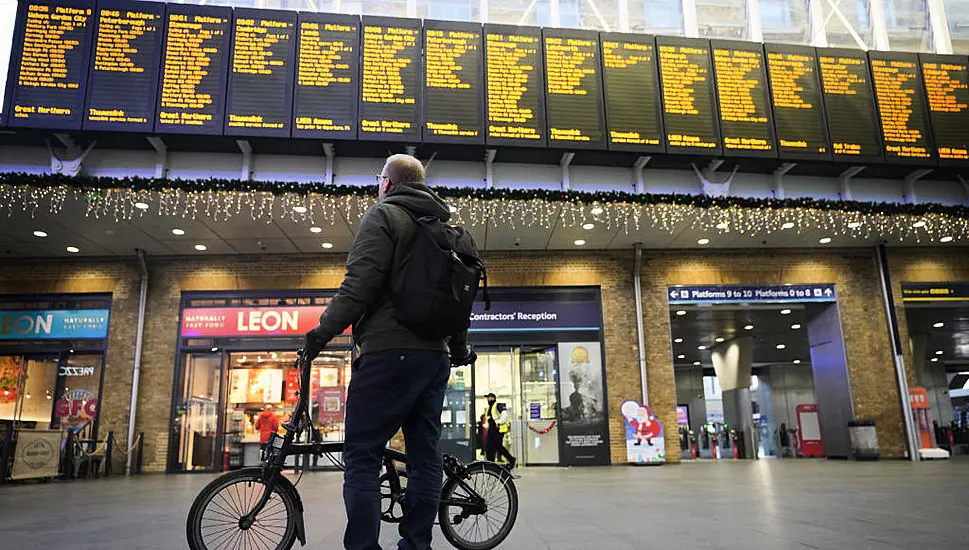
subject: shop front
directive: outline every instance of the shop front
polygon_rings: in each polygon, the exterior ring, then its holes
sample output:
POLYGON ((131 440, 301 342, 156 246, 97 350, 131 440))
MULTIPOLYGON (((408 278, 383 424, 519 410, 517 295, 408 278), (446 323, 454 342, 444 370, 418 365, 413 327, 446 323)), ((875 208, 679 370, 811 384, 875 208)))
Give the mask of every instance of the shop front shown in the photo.
MULTIPOLYGON (((0 298, 0 439, 0 456, 9 459, 18 440, 58 440, 67 432, 73 432, 81 439, 98 439, 99 404, 103 383, 103 371, 111 303, 110 295, 77 294, 73 295, 12 296, 0 298)), ((0 476, 31 477, 16 470, 7 471, 7 462, 3 460, 0 476)))

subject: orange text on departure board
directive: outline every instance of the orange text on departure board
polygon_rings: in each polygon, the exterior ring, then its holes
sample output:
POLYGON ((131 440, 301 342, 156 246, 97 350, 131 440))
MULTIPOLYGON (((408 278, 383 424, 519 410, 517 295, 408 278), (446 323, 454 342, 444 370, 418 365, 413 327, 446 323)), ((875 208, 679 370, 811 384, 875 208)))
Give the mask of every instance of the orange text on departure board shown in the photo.
POLYGON ((488 135, 492 137, 533 140, 542 138, 541 130, 535 126, 536 117, 531 106, 521 104, 524 94, 529 91, 529 84, 534 84, 534 75, 537 68, 534 64, 538 59, 539 38, 530 36, 495 34, 487 34, 486 41, 487 75, 488 135))
MULTIPOLYGON (((968 66, 951 63, 942 63, 924 62, 922 66, 926 92, 930 112, 939 113, 943 115, 963 113, 969 108, 969 87, 965 81, 968 66)), ((954 144, 941 142, 937 144, 939 158, 946 159, 969 160, 969 148, 965 147, 965 142, 969 142, 969 136, 960 143, 954 144)), ((959 133, 967 133, 965 128, 959 128, 959 133)), ((940 128, 936 127, 937 133, 940 128)))
MULTIPOLYGON (((754 94, 759 86, 764 86, 756 77, 762 69, 761 53, 757 52, 723 49, 714 49, 714 59, 719 96, 720 113, 722 121, 763 124, 768 123, 768 117, 756 105, 754 94)), ((773 148, 768 140, 751 136, 730 136, 725 133, 723 137, 725 148, 732 149, 769 151, 773 148)))
MULTIPOLYGON (((697 104, 697 86, 706 86, 709 69, 689 60, 689 55, 708 55, 707 49, 683 46, 661 45, 659 50, 665 113, 672 115, 684 115, 703 118, 697 104)), ((702 136, 680 133, 667 133, 667 140, 671 147, 717 148, 717 143, 705 140, 702 136)), ((702 124, 709 124, 705 117, 702 124)))
POLYGON ((913 98, 916 91, 909 84, 917 78, 917 65, 913 62, 895 60, 889 61, 872 58, 871 63, 886 151, 901 157, 912 158, 930 158, 932 154, 924 147, 916 144, 924 138, 921 131, 911 125, 914 113, 913 98))
MULTIPOLYGON (((823 80, 824 94, 852 96, 859 94, 859 89, 865 86, 867 79, 855 72, 848 70, 849 65, 857 67, 864 65, 864 61, 856 58, 825 56, 820 56, 819 61, 823 80)), ((863 151, 860 143, 833 141, 832 145, 834 153, 840 155, 860 155, 863 151)))
MULTIPOLYGON (((326 88, 334 84, 350 84, 353 77, 349 60, 354 54, 354 46, 349 38, 343 39, 323 33, 347 33, 356 32, 356 26, 333 23, 300 22, 300 41, 297 72, 297 82, 299 86, 326 88)), ((329 118, 304 116, 295 118, 295 127, 299 130, 326 131, 351 131, 350 124, 339 124, 329 118)))
MULTIPOLYGON (((425 84, 428 89, 470 90, 473 85, 462 76, 471 68, 462 64, 461 59, 467 55, 477 55, 479 34, 463 31, 427 29, 425 40, 425 84)), ((436 135, 446 136, 475 137, 479 135, 479 130, 474 127, 466 127, 455 121, 427 120, 426 125, 427 129, 436 135)), ((476 76, 469 71, 469 77, 476 76)), ((444 109, 449 106, 440 106, 444 109)))
MULTIPOLYGON (((79 46, 86 28, 90 21, 91 9, 44 5, 28 5, 23 49, 19 69, 18 86, 70 90, 78 90, 80 85, 76 78, 72 80, 68 73, 67 54, 79 46)), ((50 115, 67 117, 73 114, 70 106, 56 105, 28 105, 19 103, 12 106, 13 118, 29 118, 34 114, 50 115)))
POLYGON ((214 119, 212 113, 196 112, 213 104, 214 100, 211 93, 204 93, 198 89, 204 78, 209 75, 213 60, 219 56, 218 45, 224 38, 223 27, 229 20, 219 17, 169 14, 167 42, 163 66, 160 119, 160 124, 201 126, 214 119))
MULTIPOLYGON (((597 46, 596 41, 571 38, 567 39, 545 36, 546 84, 548 95, 589 95, 588 78, 595 78, 597 62, 595 62, 597 46)), ((591 137, 584 134, 580 128, 574 127, 559 128, 554 126, 549 128, 549 138, 555 140, 583 142, 591 141, 591 137)))
MULTIPOLYGON (((363 64, 362 97, 364 103, 411 105, 417 103, 413 91, 406 91, 401 71, 413 63, 413 59, 399 53, 405 50, 415 48, 417 43, 419 30, 413 29, 367 25, 363 29, 363 64)), ((362 132, 401 133, 412 128, 414 122, 405 120, 374 120, 362 119, 360 128, 362 132)))
MULTIPOLYGON (((650 64, 653 60, 653 46, 649 44, 642 44, 627 42, 602 41, 603 64, 606 71, 614 70, 621 71, 629 70, 641 64, 650 64)), ((610 123, 610 138, 613 143, 648 145, 659 145, 660 139, 642 135, 640 131, 622 129, 618 130, 613 128, 614 125, 620 125, 624 122, 621 120, 610 123)), ((616 84, 611 84, 609 89, 618 94, 627 94, 632 96, 642 91, 635 89, 617 89, 616 84)), ((651 86, 652 82, 646 81, 638 83, 641 86, 651 86)))
MULTIPOLYGON (((235 20, 234 43, 232 58, 232 72, 236 74, 253 75, 269 78, 275 74, 285 70, 286 60, 275 55, 274 46, 291 39, 293 23, 287 21, 264 19, 252 19, 240 18, 235 20)), ((282 129, 286 124, 282 121, 268 121, 258 113, 249 113, 229 112, 227 124, 230 127, 268 129, 282 129)))
MULTIPOLYGON (((115 73, 144 74, 147 68, 139 65, 132 59, 139 51, 134 41, 148 33, 157 32, 160 15, 145 12, 102 9, 99 13, 99 21, 94 54, 94 71, 115 73)), ((89 107, 87 117, 89 121, 135 124, 143 124, 149 122, 145 116, 131 116, 122 109, 100 109, 89 107)))
MULTIPOLYGON (((777 109, 789 109, 808 110, 818 108, 804 94, 805 90, 801 83, 801 79, 805 77, 813 78, 815 70, 813 66, 814 58, 807 55, 788 53, 771 52, 767 54, 773 105, 777 109)), ((779 139, 780 146, 790 148, 805 149, 810 146, 806 140, 779 139)), ((822 146, 817 148, 817 152, 824 153, 826 148, 822 146)))

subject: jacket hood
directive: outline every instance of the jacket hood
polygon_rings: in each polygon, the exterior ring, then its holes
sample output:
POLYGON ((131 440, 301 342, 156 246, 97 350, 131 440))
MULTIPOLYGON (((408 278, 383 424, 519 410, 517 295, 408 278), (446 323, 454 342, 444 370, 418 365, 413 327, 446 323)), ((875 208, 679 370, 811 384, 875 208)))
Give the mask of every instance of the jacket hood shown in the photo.
POLYGON ((424 185, 412 186, 398 185, 392 187, 384 202, 405 207, 418 217, 433 216, 446 223, 451 217, 449 207, 440 197, 429 188, 424 185))

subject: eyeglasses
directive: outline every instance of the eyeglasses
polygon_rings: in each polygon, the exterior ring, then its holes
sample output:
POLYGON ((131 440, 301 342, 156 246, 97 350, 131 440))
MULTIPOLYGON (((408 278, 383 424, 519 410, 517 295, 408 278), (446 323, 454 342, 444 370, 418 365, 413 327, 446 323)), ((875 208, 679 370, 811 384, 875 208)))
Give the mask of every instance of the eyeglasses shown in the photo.
POLYGON ((376 181, 377 185, 382 184, 383 180, 388 178, 387 176, 380 174, 375 176, 376 181))

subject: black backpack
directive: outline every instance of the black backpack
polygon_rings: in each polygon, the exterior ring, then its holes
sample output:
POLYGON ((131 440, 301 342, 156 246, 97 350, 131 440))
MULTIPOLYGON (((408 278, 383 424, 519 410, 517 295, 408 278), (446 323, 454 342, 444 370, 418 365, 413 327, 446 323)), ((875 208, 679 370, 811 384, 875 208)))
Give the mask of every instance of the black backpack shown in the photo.
POLYGON ((491 309, 487 288, 487 274, 473 238, 463 228, 450 225, 433 216, 416 217, 405 207, 401 207, 416 223, 414 237, 391 279, 391 295, 395 306, 397 322, 412 332, 426 339, 446 338, 467 329, 470 325, 470 318, 479 287, 483 289, 486 310, 491 309))

